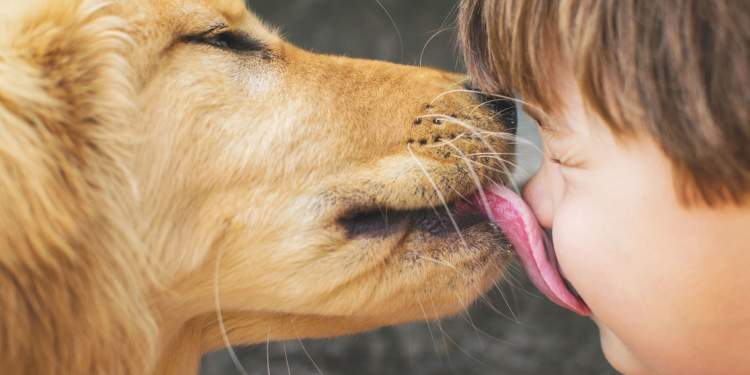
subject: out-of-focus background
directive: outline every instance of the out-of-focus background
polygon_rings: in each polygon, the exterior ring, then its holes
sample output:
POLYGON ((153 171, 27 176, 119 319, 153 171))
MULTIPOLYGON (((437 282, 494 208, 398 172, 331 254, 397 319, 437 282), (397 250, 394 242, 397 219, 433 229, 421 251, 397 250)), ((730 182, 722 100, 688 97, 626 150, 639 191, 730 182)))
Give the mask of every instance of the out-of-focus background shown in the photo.
MULTIPOLYGON (((244 348, 235 348, 237 358, 244 370, 239 370, 226 350, 209 354, 203 358, 201 375, 257 374, 332 375, 593 375, 617 374, 607 364, 600 350, 597 330, 591 322, 559 308, 539 295, 516 265, 506 281, 460 316, 439 322, 420 322, 398 327, 390 327, 357 336, 325 340, 262 344, 244 348)), ((249 7, 270 24, 278 27, 286 38, 299 46, 319 52, 437 67, 460 72, 463 68, 457 48, 455 23, 458 0, 247 0, 249 7)), ((539 163, 538 138, 532 123, 526 118, 521 121, 519 135, 533 144, 520 147, 518 179, 524 181, 539 163)))

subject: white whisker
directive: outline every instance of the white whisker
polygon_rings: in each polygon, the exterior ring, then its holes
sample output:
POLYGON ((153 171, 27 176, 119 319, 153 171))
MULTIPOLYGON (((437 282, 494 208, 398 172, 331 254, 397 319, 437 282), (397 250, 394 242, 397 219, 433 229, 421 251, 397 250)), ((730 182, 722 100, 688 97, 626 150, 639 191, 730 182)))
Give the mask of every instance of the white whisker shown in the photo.
MULTIPOLYGON (((480 346, 483 350, 485 345, 478 332, 479 330, 472 318, 470 311, 470 307, 468 306, 459 314, 463 321, 465 321, 473 330, 476 336, 480 346)), ((458 303, 463 305, 463 300, 457 291, 455 294, 458 303)))
POLYGON ((297 338, 297 340, 301 346, 303 350, 303 351, 307 357, 311 362, 317 371, 320 375, 324 375, 324 373, 313 359, 309 352, 307 350, 304 344, 301 339, 297 338))
POLYGON ((270 338, 267 334, 266 345, 266 356, 267 374, 270 375, 271 375, 270 362, 270 338))
MULTIPOLYGON (((470 162, 476 163, 472 160, 466 157, 460 149, 454 145, 449 143, 449 146, 453 148, 459 154, 461 159, 465 162, 469 170, 471 176, 474 182, 477 187, 481 202, 486 212, 492 212, 487 197, 482 188, 480 179, 471 165, 470 162)), ((512 315, 514 321, 518 321, 518 320, 503 292, 499 287, 498 290, 501 294, 503 299, 512 315)), ((481 166, 490 168, 482 164, 478 163, 481 166)))
MULTIPOLYGON (((503 298, 509 311, 511 312, 511 316, 509 316, 503 312, 496 306, 492 302, 489 298, 483 295, 481 301, 494 312, 500 316, 507 319, 515 322, 516 323, 520 322, 505 298, 503 298)), ((496 288, 495 289, 502 294, 502 292, 496 288)), ((497 287, 497 285, 494 286, 497 287)))
POLYGON ((428 46, 431 41, 442 33, 446 31, 454 29, 453 27, 448 27, 450 28, 443 28, 437 31, 432 35, 431 35, 425 43, 422 49, 420 54, 418 66, 422 66, 424 54, 428 46))
POLYGON ((388 18, 395 30, 397 34, 399 40, 400 50, 400 61, 403 63, 405 53, 404 50, 404 43, 402 35, 398 26, 388 9, 384 6, 380 0, 374 0, 384 12, 388 18))
POLYGON ((216 312, 216 316, 223 342, 232 361, 237 370, 243 375, 249 375, 239 360, 234 349, 231 344, 224 322, 220 296, 219 279, 220 264, 223 254, 221 250, 217 256, 213 279, 213 287, 214 301, 216 312))
POLYGON ((469 248, 468 244, 463 235, 453 215, 450 211, 449 207, 446 200, 444 196, 438 187, 436 183, 422 163, 416 156, 412 150, 410 145, 407 145, 407 149, 411 155, 414 160, 422 171, 431 184, 434 190, 441 202, 444 207, 447 214, 461 241, 467 249, 469 248))
MULTIPOLYGON (((453 123, 463 127, 474 133, 474 134, 479 136, 479 138, 486 147, 491 151, 497 153, 497 152, 492 146, 482 135, 482 134, 477 132, 477 128, 458 119, 449 116, 445 116, 453 123)), ((514 180, 511 177, 509 180, 515 192, 519 193, 520 189, 514 180)), ((499 166, 505 170, 507 176, 512 176, 512 174, 502 162, 499 166)))
POLYGON ((442 93, 433 98, 430 102, 431 105, 434 105, 435 102, 441 98, 447 95, 449 95, 455 93, 465 93, 478 94, 482 93, 476 90, 462 89, 455 89, 453 90, 449 90, 442 93))
POLYGON ((417 299, 417 302, 423 315, 428 331, 429 334, 436 354, 437 354, 440 358, 441 354, 438 348, 437 343, 435 339, 434 333, 431 327, 430 322, 427 315, 423 305, 421 301, 421 299, 417 299))
POLYGON ((283 351, 287 369, 288 373, 288 375, 291 375, 291 370, 290 363, 288 358, 287 351, 286 343, 283 343, 283 351))
POLYGON ((494 287, 500 294, 502 299, 511 315, 513 321, 517 323, 519 323, 520 322, 517 316, 513 310, 510 304, 510 303, 501 287, 496 283, 498 282, 494 282, 494 287))
POLYGON ((443 261, 429 257, 419 255, 418 258, 448 267, 454 270, 458 269, 453 265, 444 261, 443 261))

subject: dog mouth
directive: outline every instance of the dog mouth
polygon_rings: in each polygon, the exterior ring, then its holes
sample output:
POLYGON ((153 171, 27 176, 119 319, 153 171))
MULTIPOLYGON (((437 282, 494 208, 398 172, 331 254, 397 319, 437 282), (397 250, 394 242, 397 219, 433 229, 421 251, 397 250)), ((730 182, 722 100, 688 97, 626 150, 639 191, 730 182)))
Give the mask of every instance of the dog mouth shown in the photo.
POLYGON ((589 308, 564 277, 558 264, 553 244, 548 235, 540 226, 531 210, 521 197, 506 187, 496 185, 487 187, 470 195, 465 199, 457 199, 446 204, 415 209, 392 209, 380 207, 373 208, 362 207, 349 210, 339 218, 338 223, 346 232, 350 239, 363 238, 373 239, 390 237, 398 234, 419 231, 435 238, 447 239, 477 225, 488 225, 490 229, 498 231, 501 237, 508 241, 494 245, 499 248, 508 246, 508 242, 519 259, 533 284, 552 301, 563 307, 585 316, 590 314, 589 308))
POLYGON ((475 205, 474 200, 457 199, 439 205, 413 209, 402 209, 387 207, 356 207, 344 213, 338 220, 339 226, 343 228, 349 238, 377 238, 388 237, 402 232, 408 229, 418 230, 436 237, 446 237, 463 231, 476 225, 489 222, 488 217, 475 205))

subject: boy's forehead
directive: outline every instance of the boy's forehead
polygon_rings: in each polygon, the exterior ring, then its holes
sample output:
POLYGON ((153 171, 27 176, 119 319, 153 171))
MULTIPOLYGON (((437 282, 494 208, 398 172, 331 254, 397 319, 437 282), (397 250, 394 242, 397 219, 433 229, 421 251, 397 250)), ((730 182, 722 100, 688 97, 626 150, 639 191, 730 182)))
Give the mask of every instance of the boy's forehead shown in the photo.
POLYGON ((600 121, 598 115, 591 112, 589 107, 585 104, 580 88, 573 78, 562 80, 557 93, 560 99, 554 107, 549 109, 537 104, 529 103, 523 106, 524 111, 536 120, 541 130, 550 134, 563 136, 579 134, 586 135, 591 131, 591 123, 600 121))

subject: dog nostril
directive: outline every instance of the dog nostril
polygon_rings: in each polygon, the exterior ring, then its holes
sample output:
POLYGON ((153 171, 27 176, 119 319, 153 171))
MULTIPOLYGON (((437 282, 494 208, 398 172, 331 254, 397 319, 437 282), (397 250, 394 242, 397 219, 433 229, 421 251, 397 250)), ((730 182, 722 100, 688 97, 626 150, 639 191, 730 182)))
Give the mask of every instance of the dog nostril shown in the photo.
POLYGON ((421 138, 423 139, 419 139, 419 144, 423 146, 427 144, 428 143, 427 139, 421 138))
POLYGON ((415 143, 415 140, 410 138, 410 139, 407 140, 407 144, 411 144, 415 143))
POLYGON ((441 141, 442 139, 442 137, 440 136, 434 136, 433 139, 434 143, 435 141, 436 143, 441 141))

